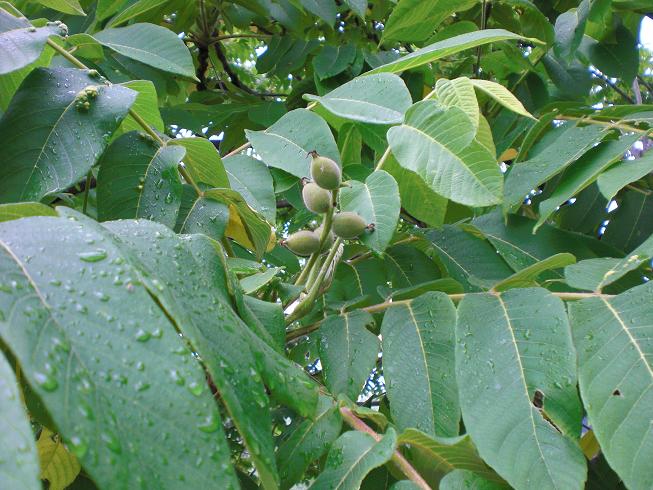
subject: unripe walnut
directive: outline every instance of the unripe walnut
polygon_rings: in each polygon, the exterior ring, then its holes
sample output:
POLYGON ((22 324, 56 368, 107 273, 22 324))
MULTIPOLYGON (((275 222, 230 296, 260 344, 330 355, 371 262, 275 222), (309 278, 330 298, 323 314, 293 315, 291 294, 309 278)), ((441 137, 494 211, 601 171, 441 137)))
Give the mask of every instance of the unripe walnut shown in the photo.
POLYGON ((358 237, 367 227, 367 225, 363 219, 355 212, 340 212, 333 217, 333 232, 339 237, 346 239, 353 239, 358 237))
POLYGON ((312 212, 321 214, 326 212, 331 208, 332 202, 332 197, 331 192, 322 188, 314 183, 307 183, 302 190, 302 195, 305 206, 312 212))
POLYGON ((323 189, 331 190, 335 190, 339 188, 341 183, 341 171, 339 166, 336 162, 329 158, 321 156, 317 156, 314 152, 310 170, 312 179, 317 185, 323 189))
POLYGON ((291 235, 285 240, 282 242, 290 251, 299 256, 308 256, 318 251, 320 243, 319 237, 315 232, 307 230, 301 230, 291 235))

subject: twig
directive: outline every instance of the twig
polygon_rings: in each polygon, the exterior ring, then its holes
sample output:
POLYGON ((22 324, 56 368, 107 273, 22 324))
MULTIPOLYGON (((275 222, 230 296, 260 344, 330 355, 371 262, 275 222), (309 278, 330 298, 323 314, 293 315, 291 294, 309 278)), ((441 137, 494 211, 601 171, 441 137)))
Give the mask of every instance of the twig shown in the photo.
POLYGON ((590 73, 601 80, 609 86, 619 94, 623 98, 628 102, 632 104, 635 103, 634 99, 621 89, 605 75, 597 70, 593 69, 590 69, 590 73))
POLYGON ((226 155, 222 157, 223 159, 237 154, 251 147, 251 143, 247 142, 239 147, 226 154, 226 155))
MULTIPOLYGON (((397 465, 404 475, 408 477, 412 481, 420 488, 424 490, 431 490, 431 488, 428 484, 409 462, 404 457, 399 451, 395 450, 393 453, 391 460, 397 465)), ((383 438, 377 433, 362 420, 355 415, 348 407, 340 407, 340 413, 344 420, 354 429, 368 434, 378 442, 383 438)))
POLYGON ((622 123, 612 122, 606 121, 602 121, 585 117, 581 117, 569 116, 560 115, 555 118, 559 120, 564 120, 579 121, 585 123, 599 125, 608 127, 613 128, 617 128, 621 129, 625 131, 634 132, 644 134, 648 133, 650 131, 647 129, 642 129, 629 125, 622 123))

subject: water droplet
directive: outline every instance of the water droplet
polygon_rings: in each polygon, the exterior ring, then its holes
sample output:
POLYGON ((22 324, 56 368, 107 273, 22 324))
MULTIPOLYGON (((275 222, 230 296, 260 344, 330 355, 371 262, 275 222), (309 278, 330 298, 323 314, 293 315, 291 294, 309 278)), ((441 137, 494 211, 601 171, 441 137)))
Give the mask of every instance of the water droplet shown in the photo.
POLYGON ((83 261, 88 262, 98 262, 103 260, 107 258, 107 254, 106 250, 102 249, 97 249, 93 251, 85 252, 78 253, 78 257, 83 261))
POLYGON ((48 374, 39 372, 35 372, 34 375, 35 380, 38 385, 45 390, 51 392, 58 388, 58 383, 56 379, 48 374))

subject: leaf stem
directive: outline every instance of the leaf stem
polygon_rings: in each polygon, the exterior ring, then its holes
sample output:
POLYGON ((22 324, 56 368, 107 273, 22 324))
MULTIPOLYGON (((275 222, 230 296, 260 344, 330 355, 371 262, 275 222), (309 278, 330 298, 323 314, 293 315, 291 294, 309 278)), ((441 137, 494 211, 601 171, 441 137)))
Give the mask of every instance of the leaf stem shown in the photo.
POLYGON ((89 70, 89 68, 78 59, 67 51, 67 50, 49 38, 46 43, 55 50, 59 54, 62 56, 72 64, 81 69, 89 70))
POLYGON ((308 293, 297 305, 293 311, 286 318, 285 322, 286 326, 289 325, 309 312, 312 308, 319 294, 322 283, 337 252, 342 242, 342 238, 337 238, 331 248, 328 255, 323 264, 313 284, 312 284, 308 293))
POLYGON ((383 154, 374 170, 377 171, 381 170, 391 152, 391 149, 389 145, 388 147, 383 154))
POLYGON ((633 132, 642 134, 646 134, 651 130, 647 129, 642 129, 622 123, 603 121, 592 119, 586 117, 582 117, 568 116, 561 115, 556 117, 556 119, 563 120, 577 121, 585 123, 598 125, 613 128, 617 128, 621 129, 625 131, 633 132))
POLYGON ((251 147, 251 143, 248 142, 244 144, 228 153, 223 157, 221 158, 227 158, 231 156, 235 155, 251 147))
MULTIPOLYGON (((431 488, 428 484, 409 462, 404 457, 397 449, 393 453, 391 460, 397 465, 404 475, 412 481, 420 488, 424 490, 431 490, 431 488)), ((378 442, 383 438, 377 433, 362 420, 355 415, 348 407, 340 407, 340 413, 344 420, 354 429, 368 434, 374 438, 378 442)))
POLYGON ((325 214, 323 225, 322 233, 320 237, 320 247, 317 252, 316 252, 310 256, 304 268, 297 279, 294 284, 299 285, 304 284, 316 262, 322 250, 331 229, 331 225, 334 212, 334 208, 332 206, 325 214))

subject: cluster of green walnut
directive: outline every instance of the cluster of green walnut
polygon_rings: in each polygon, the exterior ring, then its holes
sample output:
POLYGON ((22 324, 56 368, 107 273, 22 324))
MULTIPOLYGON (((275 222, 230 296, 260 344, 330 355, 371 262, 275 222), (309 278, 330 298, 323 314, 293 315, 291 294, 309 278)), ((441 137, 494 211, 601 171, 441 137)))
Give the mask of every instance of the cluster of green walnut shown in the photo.
MULTIPOLYGON (((356 239, 367 229, 373 230, 373 225, 366 223, 361 216, 354 212, 337 212, 333 217, 331 229, 321 245, 324 223, 314 230, 301 230, 291 235, 280 243, 299 256, 308 256, 314 253, 323 251, 331 247, 336 236, 349 240, 356 239)), ((325 214, 331 212, 334 202, 335 192, 340 188, 342 181, 341 171, 339 165, 331 159, 317 154, 317 152, 311 152, 312 160, 310 168, 311 181, 305 182, 302 191, 303 200, 307 209, 318 214, 325 214)))

